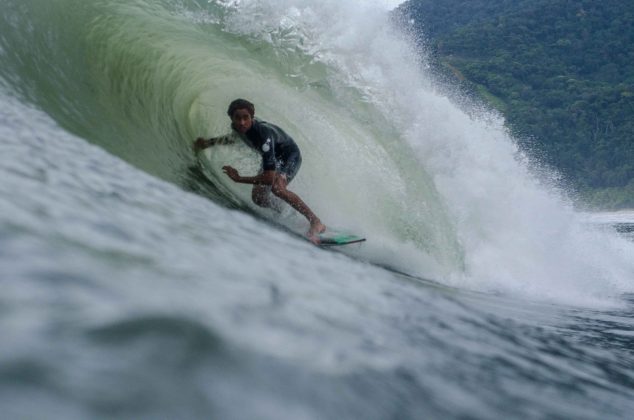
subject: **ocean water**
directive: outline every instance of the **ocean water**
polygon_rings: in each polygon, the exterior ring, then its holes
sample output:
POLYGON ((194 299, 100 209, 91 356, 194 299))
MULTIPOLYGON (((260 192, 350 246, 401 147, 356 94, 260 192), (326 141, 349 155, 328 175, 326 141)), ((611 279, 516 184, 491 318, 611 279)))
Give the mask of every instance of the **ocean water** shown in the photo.
POLYGON ((3 0, 0 29, 0 418, 4 419, 212 419, 629 418, 634 409, 634 216, 578 214, 551 172, 524 158, 498 116, 484 108, 450 101, 427 69, 424 53, 417 51, 404 23, 391 19, 384 2, 317 0, 150 1, 142 0, 3 0), (255 101, 257 115, 283 127, 299 142, 304 158, 302 169, 291 185, 329 226, 349 228, 369 238, 367 243, 334 251, 315 247, 296 234, 308 226, 287 207, 280 215, 253 207, 248 188, 230 183, 219 168, 230 163, 246 174, 256 172, 259 159, 241 145, 217 147, 196 158, 190 147, 194 137, 228 134, 227 103, 238 96, 255 101))

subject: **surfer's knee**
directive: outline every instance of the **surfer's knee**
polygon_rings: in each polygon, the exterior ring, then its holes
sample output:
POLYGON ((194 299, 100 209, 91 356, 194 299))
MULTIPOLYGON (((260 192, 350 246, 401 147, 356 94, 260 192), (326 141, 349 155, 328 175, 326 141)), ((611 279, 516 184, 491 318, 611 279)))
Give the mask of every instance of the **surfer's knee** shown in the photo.
POLYGON ((252 197, 252 199, 253 203, 260 207, 265 207, 265 208, 270 206, 270 202, 267 198, 257 197, 252 197))
POLYGON ((264 188, 253 188, 251 197, 253 202, 257 205, 261 207, 270 207, 270 201, 268 189, 264 188))
POLYGON ((274 195, 278 197, 283 198, 288 195, 287 184, 285 176, 277 176, 271 186, 271 191, 274 195))
POLYGON ((286 197, 288 195, 288 191, 286 187, 287 186, 282 183, 277 183, 277 182, 272 185, 271 192, 276 196, 282 198, 286 197))

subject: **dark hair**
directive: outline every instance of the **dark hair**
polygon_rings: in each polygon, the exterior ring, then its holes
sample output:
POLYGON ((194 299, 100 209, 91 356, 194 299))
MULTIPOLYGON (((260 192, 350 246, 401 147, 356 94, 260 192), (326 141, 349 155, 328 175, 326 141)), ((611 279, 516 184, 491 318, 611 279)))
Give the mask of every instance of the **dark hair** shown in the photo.
POLYGON ((231 102, 228 108, 227 113, 229 117, 232 117, 236 110, 241 109, 246 109, 250 114, 252 118, 255 112, 255 108, 252 103, 244 99, 236 99, 231 102))

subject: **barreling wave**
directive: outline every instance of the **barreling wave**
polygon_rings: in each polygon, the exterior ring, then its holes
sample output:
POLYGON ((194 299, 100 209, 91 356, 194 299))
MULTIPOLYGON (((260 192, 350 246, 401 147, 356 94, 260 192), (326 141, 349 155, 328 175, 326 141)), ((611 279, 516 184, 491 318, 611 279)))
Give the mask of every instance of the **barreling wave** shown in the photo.
MULTIPOLYGON (((14 93, 42 108, 65 128, 150 173, 180 185, 203 184, 210 181, 193 178, 190 168, 197 164, 190 147, 194 137, 219 135, 229 132, 225 109, 230 100, 243 96, 255 102, 258 116, 284 127, 297 140, 305 156, 302 171, 292 185, 325 221, 354 228, 380 243, 368 258, 387 264, 394 255, 437 270, 458 270, 462 263, 461 250, 446 210, 427 173, 414 158, 410 148, 372 93, 372 88, 360 82, 360 78, 341 65, 346 59, 333 40, 316 39, 316 26, 325 24, 310 6, 290 8, 284 16, 274 14, 261 2, 102 0, 88 1, 68 0, 53 2, 29 0, 10 1, 2 18, 2 78, 13 87, 14 93), (406 253, 393 247, 406 242, 406 253)), ((237 145, 216 150, 204 167, 215 188, 202 188, 218 202, 250 206, 243 187, 228 184, 218 169, 229 161, 245 172, 257 169, 257 158, 237 145)), ((378 70, 361 66, 363 73, 378 70)), ((333 9, 334 3, 323 3, 323 7, 333 9)), ((389 25, 382 13, 384 31, 389 25)))
POLYGON ((392 25, 386 12, 371 1, 287 0, 280 2, 261 0, 56 0, 6 0, 0 18, 0 81, 4 89, 48 113, 63 127, 149 173, 189 189, 200 191, 217 202, 268 215, 250 204, 248 187, 234 184, 219 169, 228 162, 247 174, 257 170, 259 158, 240 145, 214 148, 199 161, 190 150, 194 137, 224 135, 230 130, 225 108, 234 97, 246 97, 255 103, 257 116, 284 127, 296 140, 304 153, 303 167, 292 186, 327 224, 352 228, 370 239, 358 256, 403 271, 478 290, 497 290, 576 302, 607 298, 631 290, 632 247, 613 235, 586 228, 564 195, 537 178, 496 114, 474 108, 465 113, 438 92, 424 70, 419 51, 392 25), (205 177, 191 171, 202 163, 205 177))

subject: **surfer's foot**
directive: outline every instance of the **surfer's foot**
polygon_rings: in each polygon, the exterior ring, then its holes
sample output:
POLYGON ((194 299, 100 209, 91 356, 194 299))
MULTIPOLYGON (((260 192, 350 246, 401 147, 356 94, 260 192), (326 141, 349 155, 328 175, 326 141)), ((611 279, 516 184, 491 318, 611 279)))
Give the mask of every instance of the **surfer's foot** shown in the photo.
POLYGON ((326 228, 326 227, 319 219, 315 219, 311 224, 309 231, 307 232, 307 236, 310 241, 316 245, 320 243, 320 241, 319 234, 325 232, 326 228))

